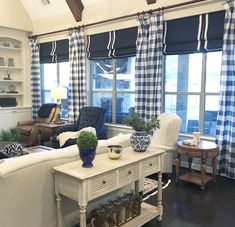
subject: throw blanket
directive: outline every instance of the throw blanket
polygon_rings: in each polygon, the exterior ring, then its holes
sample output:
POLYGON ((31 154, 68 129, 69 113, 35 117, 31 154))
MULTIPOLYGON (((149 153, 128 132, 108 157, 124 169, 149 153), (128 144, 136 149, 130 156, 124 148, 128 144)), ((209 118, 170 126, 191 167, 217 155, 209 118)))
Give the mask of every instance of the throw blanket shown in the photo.
POLYGON ((65 144, 68 139, 74 139, 79 138, 77 137, 81 134, 80 133, 84 131, 91 132, 95 135, 96 135, 96 131, 95 128, 91 127, 88 127, 84 128, 79 131, 69 131, 61 133, 57 136, 57 140, 59 140, 60 147, 61 147, 65 144))

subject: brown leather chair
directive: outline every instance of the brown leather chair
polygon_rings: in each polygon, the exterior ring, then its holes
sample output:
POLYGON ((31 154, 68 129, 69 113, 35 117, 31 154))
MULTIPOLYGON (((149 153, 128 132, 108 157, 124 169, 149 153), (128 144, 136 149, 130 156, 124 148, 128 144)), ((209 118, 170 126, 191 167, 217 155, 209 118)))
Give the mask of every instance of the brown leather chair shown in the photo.
MULTIPOLYGON (((38 136, 39 134, 39 128, 37 127, 37 123, 50 123, 56 120, 58 116, 59 112, 59 107, 58 109, 57 104, 51 103, 46 103, 48 104, 44 104, 39 108, 38 112, 38 116, 36 120, 22 121, 18 122, 17 127, 20 131, 20 141, 25 143, 31 146, 34 146, 39 144, 38 136)), ((46 131, 41 132, 41 142, 45 141, 50 137, 49 132, 45 130, 46 131)))

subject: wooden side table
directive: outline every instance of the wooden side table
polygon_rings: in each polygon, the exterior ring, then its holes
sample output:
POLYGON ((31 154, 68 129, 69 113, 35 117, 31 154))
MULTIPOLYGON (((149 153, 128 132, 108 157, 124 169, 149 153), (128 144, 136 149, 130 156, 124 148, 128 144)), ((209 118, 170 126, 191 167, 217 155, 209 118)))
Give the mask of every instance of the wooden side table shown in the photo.
POLYGON ((219 152, 219 148, 215 143, 207 141, 200 141, 200 143, 196 146, 183 145, 183 141, 178 141, 177 143, 177 147, 176 154, 177 152, 176 161, 176 181, 181 180, 193 183, 198 185, 201 186, 201 189, 204 189, 206 184, 210 181, 215 179, 217 161, 216 157, 217 157, 219 152), (189 169, 186 174, 179 176, 180 159, 181 155, 186 156, 188 157, 189 169), (200 158, 201 160, 201 164, 200 173, 193 172, 191 168, 193 158, 200 158), (212 158, 212 164, 213 172, 212 176, 208 174, 206 174, 206 162, 208 158, 212 158))
POLYGON ((41 142, 42 138, 41 137, 43 130, 47 130, 49 131, 49 135, 48 142, 49 140, 51 143, 52 139, 52 138, 55 132, 58 128, 62 126, 67 125, 66 123, 62 124, 50 123, 38 123, 36 124, 39 129, 38 142, 39 145, 41 145, 42 141, 41 142))

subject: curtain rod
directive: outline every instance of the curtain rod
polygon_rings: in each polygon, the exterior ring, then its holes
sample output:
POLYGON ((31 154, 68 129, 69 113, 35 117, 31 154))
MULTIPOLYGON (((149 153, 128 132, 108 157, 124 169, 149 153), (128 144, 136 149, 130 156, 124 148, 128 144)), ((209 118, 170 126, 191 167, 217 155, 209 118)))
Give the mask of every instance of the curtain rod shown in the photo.
POLYGON ((142 15, 140 14, 150 13, 158 11, 170 10, 171 9, 185 6, 198 3, 205 2, 209 0, 191 0, 193 1, 189 1, 181 3, 170 5, 165 7, 161 7, 153 9, 147 10, 149 11, 144 11, 126 15, 105 20, 95 22, 87 24, 69 28, 55 31, 44 33, 36 35, 29 36, 29 38, 35 38, 43 36, 45 36, 53 34, 60 33, 72 30, 73 29, 80 28, 84 28, 101 24, 106 23, 117 20, 121 20, 127 18, 142 15))

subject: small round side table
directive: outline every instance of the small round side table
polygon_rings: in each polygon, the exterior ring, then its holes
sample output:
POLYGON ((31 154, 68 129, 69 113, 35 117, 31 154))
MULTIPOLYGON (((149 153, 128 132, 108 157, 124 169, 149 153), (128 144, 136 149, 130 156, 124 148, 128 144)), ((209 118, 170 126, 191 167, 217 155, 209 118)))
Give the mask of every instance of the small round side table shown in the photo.
POLYGON ((200 141, 199 145, 193 146, 185 145, 182 140, 177 142, 176 157, 176 181, 180 180, 190 182, 198 185, 201 186, 201 189, 204 189, 206 184, 210 181, 215 179, 217 161, 216 157, 217 157, 219 152, 219 148, 214 142, 204 141, 200 141), (181 155, 188 157, 189 170, 183 175, 179 176, 179 172, 180 162, 181 155), (191 167, 193 158, 200 158, 201 162, 200 173, 199 173, 192 171, 191 167), (208 158, 212 158, 212 164, 213 172, 212 176, 208 174, 206 174, 206 162, 208 158))

